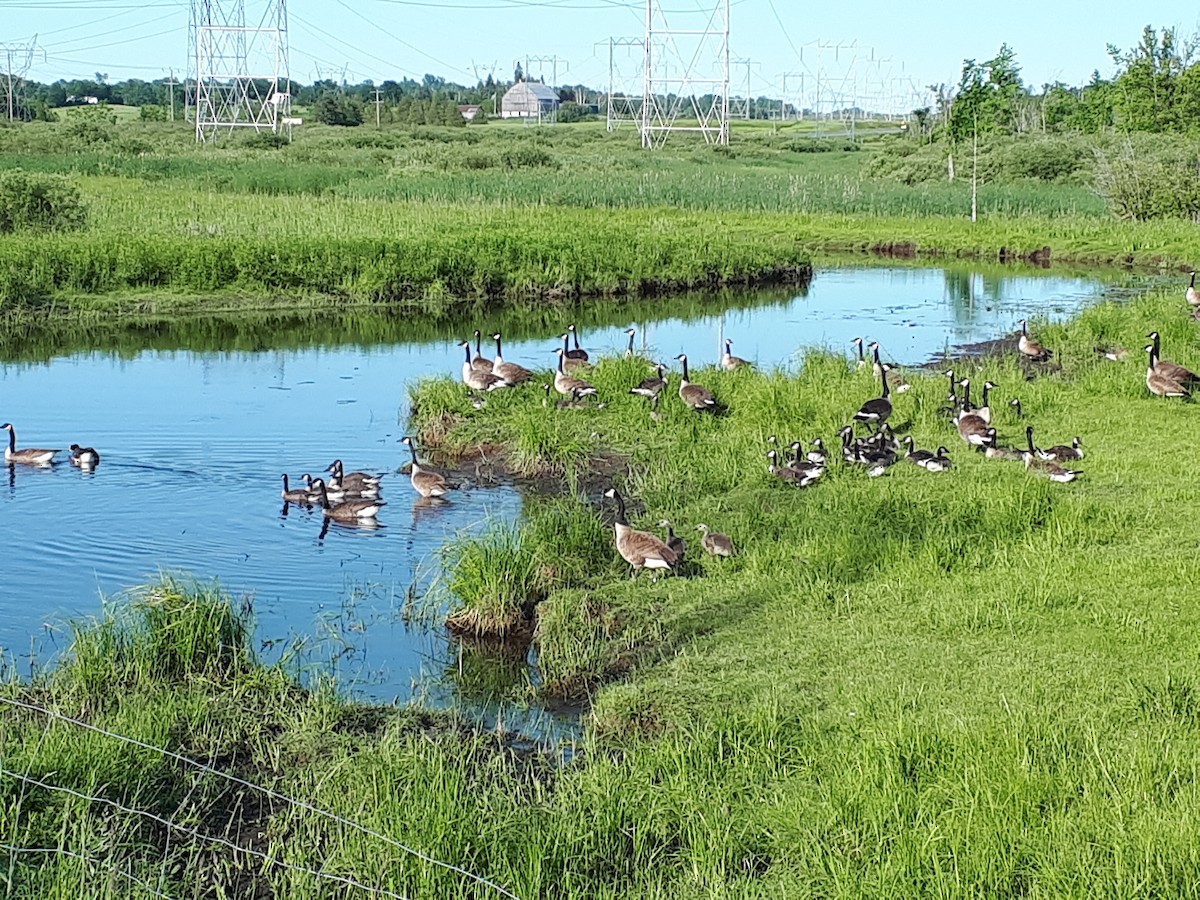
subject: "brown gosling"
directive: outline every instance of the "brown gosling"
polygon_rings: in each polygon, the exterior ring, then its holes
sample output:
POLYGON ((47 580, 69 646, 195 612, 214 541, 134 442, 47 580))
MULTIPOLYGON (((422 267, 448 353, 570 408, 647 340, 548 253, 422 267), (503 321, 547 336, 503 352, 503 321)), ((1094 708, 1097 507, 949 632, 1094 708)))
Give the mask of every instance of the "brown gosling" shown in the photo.
POLYGON ((711 531, 706 524, 700 523, 695 528, 702 533, 701 547, 709 554, 721 557, 730 557, 736 554, 736 548, 731 538, 723 533, 711 531))

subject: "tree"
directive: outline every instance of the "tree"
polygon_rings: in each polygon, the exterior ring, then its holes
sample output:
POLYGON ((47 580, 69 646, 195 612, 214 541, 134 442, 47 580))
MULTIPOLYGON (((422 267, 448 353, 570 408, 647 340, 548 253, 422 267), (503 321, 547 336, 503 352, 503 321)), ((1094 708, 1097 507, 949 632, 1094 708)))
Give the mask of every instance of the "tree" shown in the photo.
POLYGON ((333 92, 328 92, 321 95, 312 106, 313 117, 318 121, 331 126, 357 126, 363 123, 363 108, 361 102, 356 98, 333 92))

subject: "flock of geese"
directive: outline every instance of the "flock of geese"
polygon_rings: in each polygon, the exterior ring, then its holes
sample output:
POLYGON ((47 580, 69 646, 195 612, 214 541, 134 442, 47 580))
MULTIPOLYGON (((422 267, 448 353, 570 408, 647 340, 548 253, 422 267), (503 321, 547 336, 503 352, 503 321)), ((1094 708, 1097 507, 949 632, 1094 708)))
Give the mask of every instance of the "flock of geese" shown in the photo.
MULTIPOLYGON (((854 338, 858 367, 872 366, 880 385, 879 395, 864 402, 838 433, 842 462, 862 468, 870 478, 881 475, 902 460, 934 474, 948 472, 954 466, 945 444, 933 450, 919 449, 911 435, 897 436, 889 423, 894 411, 893 396, 911 389, 899 368, 881 360, 879 343, 854 338), (856 435, 855 426, 865 426, 866 434, 856 435)), ((1083 440, 1076 435, 1070 442, 1043 449, 1034 443, 1034 426, 1026 425, 1024 447, 1001 446, 995 425, 991 394, 998 386, 989 380, 982 385, 978 404, 973 400, 970 381, 947 369, 949 391, 940 412, 949 419, 962 442, 988 458, 1020 460, 1030 472, 1060 483, 1075 481, 1083 472, 1067 466, 1084 458, 1083 440)), ((616 550, 631 565, 633 578, 642 570, 679 573, 685 557, 686 543, 666 518, 658 522, 665 535, 634 529, 628 521, 624 498, 613 488, 604 493, 616 506, 614 525, 616 550)), ((516 388, 534 378, 535 372, 503 359, 501 333, 491 334, 497 352, 491 360, 483 355, 481 331, 476 330, 473 341, 459 342, 464 352, 461 376, 477 408, 483 406, 487 392, 516 388)), ((784 449, 774 434, 768 438, 767 473, 795 489, 817 484, 829 469, 831 455, 819 436, 808 444, 794 440, 784 449)), ((542 384, 548 406, 551 388, 563 397, 557 408, 579 408, 598 395, 597 387, 584 378, 591 357, 580 344, 578 330, 573 323, 559 336, 563 346, 556 348, 557 364, 552 383, 542 384)), ((685 406, 699 413, 717 414, 725 409, 713 391, 691 379, 687 354, 679 354, 680 371, 676 392, 685 406)), ((1200 386, 1200 377, 1175 370, 1172 362, 1159 360, 1158 336, 1154 333, 1147 384, 1154 393, 1161 381, 1200 386)), ((667 365, 653 362, 653 374, 628 390, 649 400, 651 418, 660 419, 658 404, 673 379, 667 365)), ((1046 363, 1054 354, 1029 334, 1027 321, 1021 320, 1016 349, 1020 356, 1032 363, 1046 363)), ((702 549, 717 556, 731 556, 737 551, 731 538, 700 524, 702 549)), ((726 338, 719 365, 728 372, 753 367, 749 361, 732 354, 732 340, 726 338)), ((630 328, 625 356, 634 358, 634 329, 630 328)), ((1018 420, 1024 416, 1019 398, 1008 402, 1018 420)), ((414 451, 414 479, 418 470, 414 451)), ((1173 389, 1164 396, 1179 395, 1173 389)))
MULTIPOLYGON (((10 466, 21 465, 44 467, 52 466, 56 461, 57 454, 64 452, 60 449, 36 448, 17 448, 15 427, 10 423, 4 423, 0 428, 8 432, 8 444, 4 452, 5 463, 10 466)), ((94 448, 72 443, 69 447, 71 465, 86 471, 92 471, 100 462, 100 455, 94 448)))

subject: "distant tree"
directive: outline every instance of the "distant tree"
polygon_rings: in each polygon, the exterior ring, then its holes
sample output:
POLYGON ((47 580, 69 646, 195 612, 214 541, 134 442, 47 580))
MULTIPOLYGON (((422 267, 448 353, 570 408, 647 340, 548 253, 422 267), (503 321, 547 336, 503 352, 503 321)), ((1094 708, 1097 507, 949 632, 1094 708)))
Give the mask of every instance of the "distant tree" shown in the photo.
POLYGON ((312 114, 314 119, 327 125, 348 127, 361 125, 364 117, 362 104, 357 98, 334 92, 328 92, 321 95, 312 106, 312 114))

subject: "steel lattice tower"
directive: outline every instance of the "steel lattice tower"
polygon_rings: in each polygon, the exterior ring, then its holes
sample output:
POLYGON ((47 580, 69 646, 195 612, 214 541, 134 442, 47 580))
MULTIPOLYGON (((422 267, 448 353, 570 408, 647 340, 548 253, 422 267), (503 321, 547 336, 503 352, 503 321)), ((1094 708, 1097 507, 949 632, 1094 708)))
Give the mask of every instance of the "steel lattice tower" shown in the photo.
POLYGON ((290 124, 290 92, 286 0, 191 0, 189 35, 191 42, 190 74, 194 87, 195 124, 197 141, 206 141, 237 128, 250 128, 275 132, 290 124), (247 19, 248 6, 252 17, 247 19))
POLYGON ((668 21, 660 0, 646 0, 644 86, 640 126, 642 146, 646 148, 661 146, 673 131, 699 132, 708 143, 727 145, 729 141, 730 17, 730 0, 718 0, 708 12, 700 6, 696 13, 684 13, 695 27, 674 27, 668 21), (687 114, 686 124, 680 120, 687 114))

